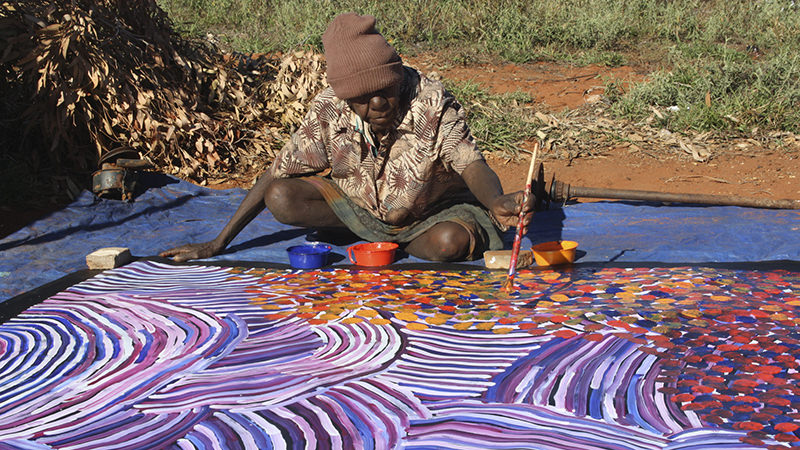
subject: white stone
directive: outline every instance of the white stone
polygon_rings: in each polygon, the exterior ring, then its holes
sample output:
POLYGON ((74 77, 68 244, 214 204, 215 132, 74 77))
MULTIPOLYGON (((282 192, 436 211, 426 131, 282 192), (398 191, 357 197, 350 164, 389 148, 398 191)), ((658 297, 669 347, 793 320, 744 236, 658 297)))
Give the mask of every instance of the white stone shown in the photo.
POLYGON ((109 269, 121 266, 129 262, 132 258, 129 248, 119 247, 105 247, 97 250, 87 255, 86 258, 87 265, 89 269, 101 269, 99 270, 109 269))
MULTIPOLYGON (((484 252, 484 256, 485 266, 490 269, 509 269, 512 250, 491 250, 484 252)), ((517 261, 516 267, 517 269, 529 267, 533 262, 533 255, 531 250, 520 250, 517 261)))

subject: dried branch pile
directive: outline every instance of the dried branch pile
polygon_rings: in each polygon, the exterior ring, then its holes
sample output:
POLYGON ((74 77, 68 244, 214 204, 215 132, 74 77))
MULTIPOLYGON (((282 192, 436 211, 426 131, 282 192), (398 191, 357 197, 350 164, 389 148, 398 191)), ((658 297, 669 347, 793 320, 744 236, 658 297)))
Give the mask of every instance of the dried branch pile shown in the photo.
POLYGON ((16 145, 24 149, 31 163, 64 168, 73 173, 90 174, 103 154, 118 147, 131 147, 161 170, 199 181, 233 169, 241 172, 267 164, 292 127, 300 121, 310 100, 324 85, 324 64, 321 56, 307 51, 280 58, 269 56, 257 58, 225 55, 208 42, 191 42, 177 35, 164 11, 152 0, 27 0, 23 2, 0 2, 0 131, 17 134, 16 145))

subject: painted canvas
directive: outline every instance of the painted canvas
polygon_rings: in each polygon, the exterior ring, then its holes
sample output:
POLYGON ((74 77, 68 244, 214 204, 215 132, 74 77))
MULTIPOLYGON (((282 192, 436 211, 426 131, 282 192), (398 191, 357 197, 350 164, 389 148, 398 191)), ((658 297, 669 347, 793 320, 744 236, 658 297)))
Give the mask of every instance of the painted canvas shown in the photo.
POLYGON ((800 440, 800 271, 780 268, 752 269, 695 266, 655 267, 579 266, 571 269, 520 271, 512 294, 500 291, 505 273, 482 270, 389 269, 373 271, 338 268, 304 271, 278 269, 168 264, 142 260, 69 287, 0 325, 0 449, 396 449, 590 449, 639 450, 780 449, 797 447, 800 440))

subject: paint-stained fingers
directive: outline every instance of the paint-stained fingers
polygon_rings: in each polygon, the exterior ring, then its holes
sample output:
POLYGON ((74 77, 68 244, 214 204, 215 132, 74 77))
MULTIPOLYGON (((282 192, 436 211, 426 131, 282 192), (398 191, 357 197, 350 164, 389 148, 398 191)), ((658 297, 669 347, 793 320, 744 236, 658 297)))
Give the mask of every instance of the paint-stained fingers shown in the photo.
POLYGON ((530 224, 533 218, 533 212, 527 212, 523 218, 523 232, 522 230, 523 235, 524 235, 528 233, 528 227, 530 224))

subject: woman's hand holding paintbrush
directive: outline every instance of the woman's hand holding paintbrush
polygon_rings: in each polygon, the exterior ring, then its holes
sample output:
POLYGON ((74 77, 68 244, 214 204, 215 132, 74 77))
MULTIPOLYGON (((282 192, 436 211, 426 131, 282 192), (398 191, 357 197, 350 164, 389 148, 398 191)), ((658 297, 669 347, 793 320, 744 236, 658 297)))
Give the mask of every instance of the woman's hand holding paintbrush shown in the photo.
POLYGON ((523 199, 524 195, 523 191, 504 194, 502 184, 496 173, 489 168, 485 161, 476 161, 467 167, 461 175, 469 188, 476 197, 490 212, 495 222, 502 228, 515 227, 519 225, 519 212, 524 210, 525 214, 523 226, 527 226, 531 218, 530 212, 533 208, 533 199, 529 199, 526 203, 523 199))
MULTIPOLYGON (((503 227, 517 227, 518 236, 527 233, 527 227, 531 220, 533 213, 534 198, 530 193, 530 187, 532 172, 528 174, 528 189, 510 194, 503 194, 503 188, 500 180, 484 161, 476 161, 468 166, 461 175, 472 192, 482 204, 488 208, 496 223, 503 227)), ((538 150, 539 146, 537 142, 534 147, 534 155, 538 150)), ((533 168, 533 160, 530 167, 533 168)))
POLYGON ((532 215, 531 207, 533 202, 531 191, 532 178, 540 143, 536 142, 534 146, 533 153, 529 167, 529 170, 526 179, 526 186, 522 193, 522 198, 518 215, 517 231, 513 245, 512 250, 507 278, 503 285, 503 289, 508 291, 513 288, 513 282, 516 272, 516 266, 521 244, 521 238, 527 231, 527 226, 530 222, 532 215))
MULTIPOLYGON (((527 233, 527 227, 532 219, 535 199, 535 197, 530 191, 530 184, 532 183, 532 172, 528 174, 530 179, 526 180, 526 189, 510 194, 498 197, 496 203, 489 209, 497 223, 504 227, 516 227, 519 235, 520 231, 523 235, 527 233)), ((533 171, 535 154, 531 161, 530 169, 533 171)), ((535 143, 534 153, 538 153, 538 143, 535 143)))
POLYGON ((523 190, 510 195, 504 196, 492 209, 492 213, 498 223, 506 227, 518 227, 520 224, 519 214, 523 211, 523 234, 527 233, 527 227, 532 219, 534 199, 532 195, 525 202, 523 190))

